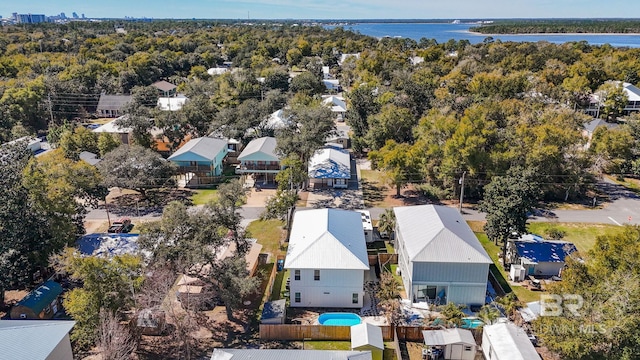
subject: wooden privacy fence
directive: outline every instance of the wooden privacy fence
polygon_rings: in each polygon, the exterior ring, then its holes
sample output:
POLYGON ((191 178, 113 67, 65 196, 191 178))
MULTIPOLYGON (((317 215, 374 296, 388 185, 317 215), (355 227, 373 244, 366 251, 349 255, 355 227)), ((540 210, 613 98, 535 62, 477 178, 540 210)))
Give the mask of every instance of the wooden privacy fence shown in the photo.
MULTIPOLYGON (((317 340, 349 341, 351 339, 350 326, 299 325, 295 324, 260 324, 260 340, 281 340, 288 341, 317 340)), ((402 341, 423 342, 422 330, 434 330, 442 328, 409 326, 399 326, 393 327, 386 324, 386 326, 379 326, 382 331, 382 336, 385 341, 393 341, 396 339, 402 341), (394 328, 398 336, 394 338, 394 328)))

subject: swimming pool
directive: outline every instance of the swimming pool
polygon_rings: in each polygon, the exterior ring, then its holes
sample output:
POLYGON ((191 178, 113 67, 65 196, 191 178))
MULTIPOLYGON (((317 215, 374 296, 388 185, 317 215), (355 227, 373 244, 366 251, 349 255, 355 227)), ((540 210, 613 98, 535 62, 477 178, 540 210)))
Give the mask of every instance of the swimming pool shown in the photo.
POLYGON ((463 318, 461 328, 466 329, 474 329, 482 326, 484 323, 483 321, 477 318, 463 318))
POLYGON ((357 325, 361 323, 361 318, 357 314, 351 313, 332 312, 321 314, 318 319, 319 324, 329 326, 348 326, 357 325))

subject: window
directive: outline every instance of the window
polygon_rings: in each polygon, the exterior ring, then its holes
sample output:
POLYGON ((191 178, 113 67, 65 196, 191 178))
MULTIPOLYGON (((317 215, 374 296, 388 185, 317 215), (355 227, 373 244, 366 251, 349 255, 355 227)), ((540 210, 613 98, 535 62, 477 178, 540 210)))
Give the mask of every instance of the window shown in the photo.
POLYGON ((300 280, 300 270, 295 270, 294 273, 294 280, 300 280))
POLYGON ((464 351, 472 351, 472 346, 464 346, 464 351))
POLYGON ((301 294, 300 292, 296 292, 294 295, 294 302, 296 303, 300 303, 301 301, 301 294))
POLYGON ((359 302, 359 297, 358 293, 353 293, 352 296, 352 304, 358 304, 359 302))
POLYGON ((199 164, 195 161, 190 161, 189 164, 189 166, 194 167, 195 167, 199 164))
POLYGON ((314 279, 315 281, 319 281, 320 279, 320 270, 314 270, 314 279))

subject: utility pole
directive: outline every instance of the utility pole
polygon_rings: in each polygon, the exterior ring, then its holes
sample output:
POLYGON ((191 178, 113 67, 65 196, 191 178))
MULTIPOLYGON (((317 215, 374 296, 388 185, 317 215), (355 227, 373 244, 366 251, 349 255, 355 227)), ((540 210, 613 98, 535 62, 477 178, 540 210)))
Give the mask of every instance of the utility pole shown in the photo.
POLYGON ((459 181, 460 186, 461 184, 460 197, 459 208, 459 212, 462 213, 462 207, 464 195, 464 183, 466 172, 467 171, 464 171, 460 180, 459 181))

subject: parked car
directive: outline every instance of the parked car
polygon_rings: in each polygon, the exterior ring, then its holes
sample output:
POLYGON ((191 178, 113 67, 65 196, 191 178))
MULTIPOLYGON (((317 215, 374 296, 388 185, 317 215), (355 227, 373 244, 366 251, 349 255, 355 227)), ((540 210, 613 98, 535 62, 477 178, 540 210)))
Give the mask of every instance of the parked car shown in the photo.
POLYGON ((107 230, 108 233, 127 233, 133 228, 133 224, 132 224, 130 219, 128 218, 122 218, 110 224, 112 225, 107 230))

